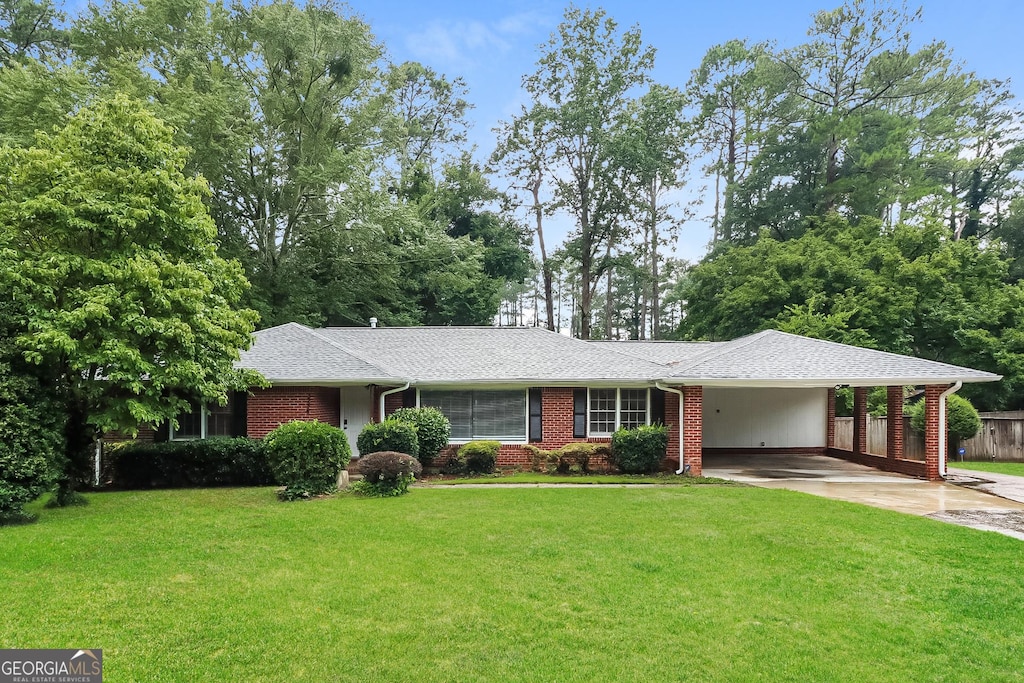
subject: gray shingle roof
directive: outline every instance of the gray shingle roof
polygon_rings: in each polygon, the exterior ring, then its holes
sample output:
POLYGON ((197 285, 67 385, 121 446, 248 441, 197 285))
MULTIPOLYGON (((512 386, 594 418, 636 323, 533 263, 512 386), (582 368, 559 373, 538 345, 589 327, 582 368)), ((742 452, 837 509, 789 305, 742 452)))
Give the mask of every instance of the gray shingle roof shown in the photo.
POLYGON ((724 345, 729 342, 685 342, 663 341, 608 341, 601 340, 589 342, 593 345, 602 347, 663 365, 676 365, 724 345))
POLYGON ((1000 375, 943 363, 804 337, 773 330, 767 330, 725 343, 676 366, 671 373, 672 380, 733 380, 737 383, 753 383, 827 386, 842 384, 869 386, 883 384, 888 380, 893 384, 912 384, 996 381, 1000 375))
POLYGON ((254 342, 249 350, 241 352, 238 366, 257 370, 274 384, 305 382, 328 383, 370 383, 393 382, 398 379, 393 374, 362 359, 341 348, 313 330, 297 323, 289 323, 254 333, 254 342))
POLYGON ((420 385, 496 384, 571 385, 608 383, 650 385, 657 381, 674 384, 773 386, 808 386, 910 384, 995 381, 1001 377, 987 372, 768 330, 729 342, 587 342, 537 328, 452 327, 379 328, 328 328, 314 331, 295 322, 255 333, 253 347, 242 353, 238 366, 258 370, 274 384, 374 384, 399 385, 407 381, 420 385))
POLYGON ((623 354, 540 328, 446 327, 411 327, 407 328, 326 328, 317 332, 332 342, 375 365, 419 384, 548 382, 554 384, 571 384, 586 381, 646 382, 664 373, 664 368, 656 363, 623 354))

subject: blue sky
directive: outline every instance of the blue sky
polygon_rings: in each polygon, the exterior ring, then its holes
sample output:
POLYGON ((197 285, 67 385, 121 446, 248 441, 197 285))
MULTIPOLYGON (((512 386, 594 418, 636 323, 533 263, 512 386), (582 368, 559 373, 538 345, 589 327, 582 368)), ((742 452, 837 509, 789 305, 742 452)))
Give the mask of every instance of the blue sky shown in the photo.
MULTIPOLYGON (((485 158, 494 145, 493 126, 517 112, 524 99, 519 85, 522 75, 533 72, 539 45, 545 41, 560 21, 565 5, 545 2, 490 0, 441 0, 414 2, 404 0, 353 0, 350 7, 367 21, 395 61, 418 60, 451 77, 460 76, 466 80, 475 109, 469 114, 474 126, 470 138, 478 147, 478 157, 485 158)), ((658 49, 654 77, 660 83, 682 87, 709 47, 733 38, 774 41, 783 48, 805 41, 813 12, 838 6, 842 0, 790 0, 776 1, 738 0, 655 2, 616 0, 599 4, 577 3, 583 7, 602 7, 624 27, 639 24, 645 41, 658 49)), ((1021 50, 1024 2, 1005 0, 978 0, 970 2, 944 0, 923 4, 923 18, 911 31, 917 45, 940 39, 952 48, 953 56, 983 78, 1010 79, 1019 100, 1024 94, 1024 57, 1021 50)), ((711 234, 707 222, 697 218, 683 227, 677 254, 692 261, 701 258, 711 234)), ((559 225, 562 233, 568 226, 567 220, 559 225)))

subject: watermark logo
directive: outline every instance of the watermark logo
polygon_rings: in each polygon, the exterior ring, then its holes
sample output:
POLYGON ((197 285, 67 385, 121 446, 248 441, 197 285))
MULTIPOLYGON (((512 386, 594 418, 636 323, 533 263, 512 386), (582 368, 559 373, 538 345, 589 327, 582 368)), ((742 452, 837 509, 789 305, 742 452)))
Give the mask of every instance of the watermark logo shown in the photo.
POLYGON ((0 649, 0 683, 102 683, 102 650, 46 649, 0 649))

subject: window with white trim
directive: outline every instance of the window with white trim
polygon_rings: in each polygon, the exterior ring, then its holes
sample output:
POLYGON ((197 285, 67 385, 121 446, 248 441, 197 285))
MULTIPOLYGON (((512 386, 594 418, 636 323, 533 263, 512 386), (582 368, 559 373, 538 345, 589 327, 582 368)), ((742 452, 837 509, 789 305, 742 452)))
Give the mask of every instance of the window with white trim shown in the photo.
POLYGON ((648 423, 649 407, 649 393, 647 389, 603 389, 591 388, 589 392, 589 434, 597 436, 610 435, 620 428, 634 428, 648 423))
POLYGON ((527 390, 420 390, 420 407, 436 407, 449 419, 452 428, 450 440, 459 441, 486 439, 507 442, 524 442, 527 438, 527 390))
POLYGON ((173 422, 169 425, 169 440, 190 440, 232 436, 234 397, 229 392, 227 404, 223 406, 216 404, 211 405, 201 404, 197 401, 190 401, 191 412, 180 412, 176 417, 178 425, 176 429, 173 422))

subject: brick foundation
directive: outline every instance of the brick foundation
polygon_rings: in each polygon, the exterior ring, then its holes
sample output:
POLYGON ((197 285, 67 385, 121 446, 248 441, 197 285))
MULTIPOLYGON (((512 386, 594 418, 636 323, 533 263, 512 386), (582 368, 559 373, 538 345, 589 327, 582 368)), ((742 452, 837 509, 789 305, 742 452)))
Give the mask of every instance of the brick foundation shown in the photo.
POLYGON ((261 438, 278 426, 296 420, 315 420, 338 427, 340 419, 340 393, 337 387, 274 387, 267 389, 254 389, 248 400, 247 417, 247 433, 250 438, 261 438))
POLYGON ((893 472, 924 479, 929 479, 926 468, 926 463, 918 460, 899 459, 869 454, 860 454, 845 450, 832 448, 827 450, 827 455, 884 471, 893 472))

